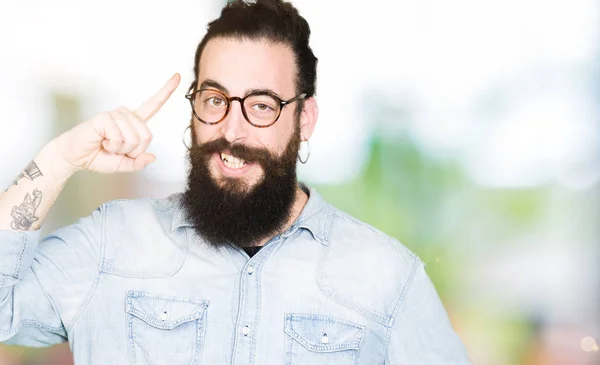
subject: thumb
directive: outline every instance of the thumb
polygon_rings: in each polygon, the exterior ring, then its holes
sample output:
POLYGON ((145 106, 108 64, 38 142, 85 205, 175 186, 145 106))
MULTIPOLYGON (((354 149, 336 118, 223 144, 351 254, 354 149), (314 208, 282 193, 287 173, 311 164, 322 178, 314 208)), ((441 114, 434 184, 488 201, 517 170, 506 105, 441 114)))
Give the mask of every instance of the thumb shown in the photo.
POLYGON ((141 154, 135 159, 127 156, 124 157, 119 167, 118 171, 123 172, 135 172, 143 170, 148 165, 156 160, 156 156, 154 154, 145 152, 141 154))

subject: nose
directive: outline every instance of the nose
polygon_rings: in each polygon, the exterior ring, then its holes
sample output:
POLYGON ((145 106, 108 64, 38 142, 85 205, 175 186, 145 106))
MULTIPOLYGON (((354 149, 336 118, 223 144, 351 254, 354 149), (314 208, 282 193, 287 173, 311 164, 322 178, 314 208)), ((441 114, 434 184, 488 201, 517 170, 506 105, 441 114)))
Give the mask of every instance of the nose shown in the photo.
POLYGON ((242 110, 242 106, 240 102, 236 100, 232 100, 229 112, 225 119, 220 123, 221 127, 221 131, 226 140, 231 143, 240 141, 245 139, 248 135, 248 128, 250 125, 246 120, 243 114, 242 110))

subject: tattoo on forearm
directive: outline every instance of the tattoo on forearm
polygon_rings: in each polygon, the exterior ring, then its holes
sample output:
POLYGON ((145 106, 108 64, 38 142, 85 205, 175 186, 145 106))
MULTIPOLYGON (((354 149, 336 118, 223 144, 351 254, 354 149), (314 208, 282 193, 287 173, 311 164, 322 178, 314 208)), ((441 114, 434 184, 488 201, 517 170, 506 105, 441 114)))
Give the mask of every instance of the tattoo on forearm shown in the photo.
POLYGON ((43 176, 39 168, 35 162, 31 161, 28 166, 27 166, 23 172, 23 177, 26 177, 32 180, 38 177, 43 176))
POLYGON ((12 186, 17 185, 18 185, 18 181, 23 177, 23 173, 20 173, 14 180, 12 184, 13 185, 11 185, 4 191, 7 192, 12 186))
MULTIPOLYGON (((37 165, 34 161, 31 161, 25 169, 16 177, 11 186, 18 185, 19 179, 20 181, 23 177, 30 179, 28 180, 33 180, 43 175, 41 171, 37 165)), ((8 191, 8 188, 5 190, 8 191)))
POLYGON ((11 228, 15 230, 29 230, 32 226, 39 218, 35 216, 36 211, 41 203, 42 197, 42 192, 38 189, 34 189, 33 193, 33 199, 29 193, 25 196, 23 203, 18 206, 14 206, 11 213, 13 220, 11 223, 11 228))

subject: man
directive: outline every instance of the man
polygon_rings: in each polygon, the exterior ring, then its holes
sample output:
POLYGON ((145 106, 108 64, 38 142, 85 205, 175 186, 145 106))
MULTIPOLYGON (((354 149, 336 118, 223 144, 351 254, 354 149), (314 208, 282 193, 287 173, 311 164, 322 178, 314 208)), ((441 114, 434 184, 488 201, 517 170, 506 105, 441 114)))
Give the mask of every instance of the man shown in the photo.
POLYGON ((160 200, 149 199, 110 201, 72 226, 62 227, 38 243, 40 225, 68 177, 80 169, 107 173, 139 171, 155 159, 146 151, 152 135, 145 123, 159 110, 179 84, 178 74, 168 81, 164 88, 133 112, 123 107, 99 115, 56 138, 39 153, 0 199, 0 339, 7 343, 43 347, 68 340, 77 364, 389 364, 469 364, 464 348, 454 331, 420 260, 397 241, 330 206, 314 191, 296 180, 296 159, 306 160, 309 156, 299 153, 299 146, 311 137, 318 115, 315 91, 317 60, 309 46, 310 27, 291 4, 277 0, 260 0, 250 5, 238 0, 227 5, 199 45, 195 57, 195 78, 187 95, 192 108, 191 131, 194 139, 189 152, 191 167, 186 191, 160 200))

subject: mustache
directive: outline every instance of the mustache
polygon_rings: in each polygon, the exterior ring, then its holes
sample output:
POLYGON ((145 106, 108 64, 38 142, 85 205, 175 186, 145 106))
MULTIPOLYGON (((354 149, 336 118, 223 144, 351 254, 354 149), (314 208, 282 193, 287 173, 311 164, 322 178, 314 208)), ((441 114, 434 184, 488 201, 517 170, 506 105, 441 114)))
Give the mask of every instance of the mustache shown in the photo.
POLYGON ((201 143, 191 147, 190 152, 194 155, 208 157, 214 153, 220 153, 226 150, 235 157, 240 158, 248 162, 257 162, 263 165, 271 163, 275 161, 274 157, 267 149, 263 148, 253 147, 238 143, 231 143, 222 137, 202 144, 201 143))

